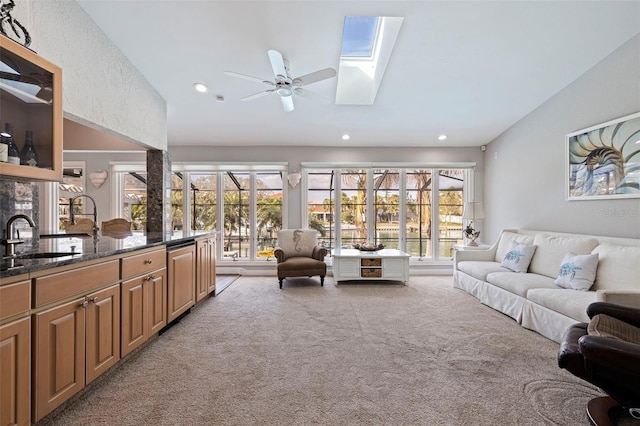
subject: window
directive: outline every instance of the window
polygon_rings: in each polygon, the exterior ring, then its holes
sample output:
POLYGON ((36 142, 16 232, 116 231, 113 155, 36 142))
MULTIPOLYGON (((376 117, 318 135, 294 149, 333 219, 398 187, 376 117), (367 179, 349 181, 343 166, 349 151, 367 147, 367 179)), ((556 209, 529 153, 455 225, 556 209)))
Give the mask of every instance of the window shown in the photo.
POLYGON ((462 212, 464 203, 465 177, 470 169, 460 168, 371 167, 361 168, 335 168, 305 166, 308 227, 318 229, 328 248, 336 247, 351 248, 353 244, 368 241, 384 244, 386 248, 401 249, 417 259, 451 259, 454 246, 463 242, 462 212))
POLYGON ((274 258, 273 249, 275 245, 278 234, 273 232, 282 229, 283 180, 280 172, 264 172, 260 173, 256 173, 256 229, 258 241, 257 253, 257 257, 266 258, 274 258))
POLYGON ((218 257, 225 261, 251 261, 272 259, 278 231, 283 228, 284 216, 284 165, 228 167, 221 165, 209 165, 201 166, 176 164, 174 168, 171 193, 172 207, 172 220, 174 233, 179 232, 186 228, 183 224, 188 224, 189 231, 203 231, 216 230, 220 232, 218 257))
POLYGON ((132 222, 132 227, 134 231, 144 232, 146 228, 147 217, 146 213, 147 195, 146 172, 130 172, 122 174, 123 180, 122 205, 122 213, 120 217, 122 217, 132 222))

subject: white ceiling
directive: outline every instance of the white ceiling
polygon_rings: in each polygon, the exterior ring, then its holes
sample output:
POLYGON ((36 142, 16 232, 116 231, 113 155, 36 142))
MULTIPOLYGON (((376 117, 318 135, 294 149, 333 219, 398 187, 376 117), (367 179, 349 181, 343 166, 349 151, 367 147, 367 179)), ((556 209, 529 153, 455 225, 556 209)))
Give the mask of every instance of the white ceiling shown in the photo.
POLYGON ((477 146, 486 144, 555 94, 640 31, 640 2, 636 1, 345 1, 201 1, 176 0, 148 1, 79 0, 79 4, 167 101, 169 145, 388 146, 477 146), (343 20, 346 15, 404 16, 405 20, 374 105, 368 106, 335 105, 336 78, 309 86, 333 100, 294 96, 295 110, 286 114, 276 94, 245 102, 239 99, 265 89, 265 85, 224 75, 227 70, 273 80, 267 49, 278 49, 289 62, 293 78, 326 67, 338 69, 343 20), (191 89, 194 82, 205 82, 212 91, 203 95, 191 89), (348 143, 340 139, 343 132, 352 135, 348 143), (446 142, 437 141, 440 133, 449 135, 446 142), (224 96, 225 102, 216 102, 216 95, 224 96))

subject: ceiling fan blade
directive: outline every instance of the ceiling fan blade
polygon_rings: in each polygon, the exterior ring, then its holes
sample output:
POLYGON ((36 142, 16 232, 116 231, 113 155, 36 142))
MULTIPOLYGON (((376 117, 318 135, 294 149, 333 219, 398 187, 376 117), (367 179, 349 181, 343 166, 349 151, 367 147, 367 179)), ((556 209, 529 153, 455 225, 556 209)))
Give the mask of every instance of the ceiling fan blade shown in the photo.
POLYGON ((293 97, 291 96, 281 96, 280 98, 285 112, 290 112, 294 110, 293 97))
POLYGON ((319 98, 324 100, 328 100, 332 99, 328 96, 308 89, 309 88, 303 87, 298 87, 294 89, 294 93, 297 95, 307 98, 319 98))
POLYGON ((280 52, 273 50, 268 50, 268 54, 273 71, 275 76, 280 75, 287 78, 286 66, 285 68, 284 60, 280 52))
POLYGON ((227 75, 243 79, 250 81, 267 84, 267 85, 274 86, 274 83, 260 78, 246 75, 234 72, 228 71, 223 72, 227 75))
POLYGON ((242 101, 247 101, 262 97, 274 92, 275 92, 275 89, 271 89, 264 91, 253 94, 240 99, 242 101))
POLYGON ((331 67, 320 70, 298 77, 294 79, 294 84, 297 80, 301 82, 301 85, 307 85, 327 79, 331 78, 336 76, 336 70, 331 67))

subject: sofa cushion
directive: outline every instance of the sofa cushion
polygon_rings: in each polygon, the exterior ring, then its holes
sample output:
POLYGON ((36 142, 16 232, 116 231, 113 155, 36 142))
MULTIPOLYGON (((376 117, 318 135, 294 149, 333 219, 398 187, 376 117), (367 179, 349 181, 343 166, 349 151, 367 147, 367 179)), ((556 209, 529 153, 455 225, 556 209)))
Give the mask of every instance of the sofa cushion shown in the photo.
POLYGON ((532 274, 528 273, 524 274, 511 272, 492 272, 487 277, 487 282, 522 297, 526 297, 528 291, 535 288, 557 288, 554 284, 552 279, 548 277, 536 274, 532 274))
POLYGON ((640 345, 640 328, 605 314, 596 314, 588 324, 587 331, 589 335, 596 336, 608 337, 640 345))
POLYGON ((586 291, 590 289, 594 282, 599 258, 598 254, 580 255, 573 253, 568 253, 563 259, 558 276, 555 281, 555 284, 562 288, 586 291))
POLYGON ((523 244, 512 240, 510 247, 501 263, 502 266, 512 271, 520 273, 526 273, 529 267, 529 265, 536 249, 536 245, 531 245, 523 244))
POLYGON ((570 252, 577 254, 590 254, 593 249, 599 244, 595 238, 583 237, 561 236, 546 234, 535 234, 534 243, 537 247, 536 252, 531 262, 529 269, 530 272, 545 275, 549 277, 556 278, 563 259, 566 254, 570 252))
POLYGON ((616 245, 608 243, 601 243, 592 252, 599 255, 599 263, 594 284, 593 289, 598 290, 608 289, 640 291, 640 247, 636 246, 628 246, 616 245))
POLYGON ((500 266, 499 262, 481 261, 462 261, 458 263, 457 269, 462 272, 479 280, 486 281, 488 274, 494 272, 508 272, 509 270, 505 268, 500 266))
POLYGON ((588 305, 597 301, 596 291, 579 291, 559 288, 554 285, 554 288, 538 288, 529 290, 527 294, 527 299, 534 303, 559 313, 570 317, 579 322, 583 322, 588 323, 590 320, 586 312, 588 305))
POLYGON ((524 234, 520 234, 506 231, 501 234, 496 253, 494 261, 501 262, 508 251, 512 242, 515 241, 524 244, 533 244, 534 239, 533 235, 524 234))

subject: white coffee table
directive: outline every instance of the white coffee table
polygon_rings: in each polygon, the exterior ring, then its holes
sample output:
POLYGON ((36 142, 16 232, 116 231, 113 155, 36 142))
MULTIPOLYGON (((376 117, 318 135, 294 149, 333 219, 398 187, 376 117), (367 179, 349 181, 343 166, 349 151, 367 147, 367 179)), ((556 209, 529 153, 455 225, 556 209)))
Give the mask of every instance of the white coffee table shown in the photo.
POLYGON ((384 249, 374 252, 362 251, 354 249, 336 249, 333 254, 333 277, 336 282, 352 280, 380 280, 401 281, 406 284, 409 279, 409 261, 410 255, 399 250, 393 249, 384 249))

